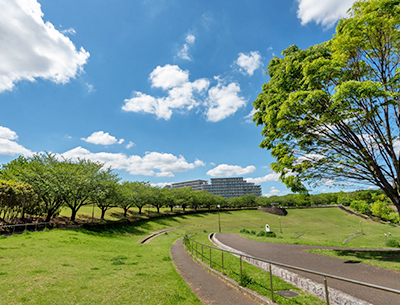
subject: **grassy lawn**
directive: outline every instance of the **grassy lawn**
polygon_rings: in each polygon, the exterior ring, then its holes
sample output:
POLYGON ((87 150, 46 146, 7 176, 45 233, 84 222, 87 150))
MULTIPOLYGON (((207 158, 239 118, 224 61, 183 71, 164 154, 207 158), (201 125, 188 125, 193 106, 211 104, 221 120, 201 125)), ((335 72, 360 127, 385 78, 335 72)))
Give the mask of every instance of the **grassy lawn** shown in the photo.
POLYGON ((279 217, 271 214, 257 214, 259 219, 255 215, 250 222, 244 221, 240 223, 241 227, 258 232, 264 228, 268 223, 272 231, 276 233, 277 237, 273 238, 258 237, 250 234, 240 234, 244 237, 259 241, 296 244, 359 248, 385 248, 385 233, 391 232, 392 236, 400 241, 400 226, 387 224, 382 224, 346 213, 338 208, 321 208, 317 209, 290 209, 288 215, 280 218, 280 224, 279 217))
POLYGON ((351 261, 353 263, 363 263, 379 267, 400 271, 400 251, 367 251, 345 250, 347 249, 339 250, 317 249, 313 249, 308 252, 343 259, 347 261, 351 261))
MULTIPOLYGON (((171 244, 179 238, 187 234, 200 241, 206 242, 208 233, 218 232, 218 212, 210 213, 186 215, 142 221, 116 229, 111 229, 101 232, 88 231, 81 229, 56 230, 16 235, 8 237, 0 236, 0 304, 188 304, 201 304, 177 273, 170 258, 169 251, 171 244), (161 235, 148 244, 136 244, 152 230, 191 225, 161 235)), ((273 231, 277 233, 277 238, 260 238, 245 233, 245 237, 263 241, 355 247, 380 248, 384 243, 383 234, 390 231, 395 238, 400 236, 400 228, 361 219, 364 234, 350 240, 347 244, 343 245, 343 241, 360 231, 360 218, 334 208, 325 209, 289 210, 289 216, 281 217, 282 235, 280 231, 278 216, 258 211, 242 211, 220 212, 222 232, 238 233, 242 227, 259 232, 268 223, 273 231)), ((91 216, 91 207, 86 207, 81 212, 87 211, 91 216)), ((254 271, 246 266, 246 270, 253 275, 254 271)), ((257 283, 266 283, 263 278, 257 283)), ((238 272, 232 270, 232 277, 238 272)))

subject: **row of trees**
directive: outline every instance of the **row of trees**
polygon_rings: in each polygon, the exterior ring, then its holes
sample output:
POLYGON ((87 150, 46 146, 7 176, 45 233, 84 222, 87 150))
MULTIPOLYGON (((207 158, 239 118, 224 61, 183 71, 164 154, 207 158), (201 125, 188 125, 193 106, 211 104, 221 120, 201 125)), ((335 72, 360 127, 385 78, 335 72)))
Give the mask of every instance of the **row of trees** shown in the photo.
POLYGON ((108 210, 115 207, 123 209, 125 218, 130 209, 135 207, 141 215, 144 206, 151 206, 156 208, 159 214, 161 207, 168 207, 172 212, 174 207, 179 206, 184 210, 189 207, 196 210, 200 207, 210 209, 217 206, 224 207, 256 206, 255 195, 249 195, 229 200, 206 192, 198 191, 193 191, 189 188, 173 189, 154 187, 146 182, 121 182, 119 177, 111 168, 107 168, 101 163, 83 159, 74 161, 49 153, 41 153, 28 158, 22 156, 2 166, 0 173, 0 222, 9 223, 28 216, 35 217, 44 217, 45 221, 49 221, 54 217, 58 216, 62 208, 69 208, 71 212, 71 220, 75 221, 78 211, 83 206, 91 204, 96 205, 101 211, 102 220, 108 210))

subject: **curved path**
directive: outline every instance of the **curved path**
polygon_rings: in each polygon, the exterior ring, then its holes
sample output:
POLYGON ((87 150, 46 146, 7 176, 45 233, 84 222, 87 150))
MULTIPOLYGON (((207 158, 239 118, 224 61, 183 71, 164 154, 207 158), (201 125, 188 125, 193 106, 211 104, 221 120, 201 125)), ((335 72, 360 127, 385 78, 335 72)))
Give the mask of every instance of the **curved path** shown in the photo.
MULTIPOLYGON (((258 242, 246 239, 236 234, 230 233, 217 233, 215 235, 218 240, 224 244, 237 250, 253 256, 285 264, 339 276, 378 285, 392 288, 400 290, 400 272, 395 271, 359 263, 360 264, 345 263, 345 260, 319 255, 307 252, 308 249, 317 248, 323 248, 316 246, 308 246, 258 242)), ((373 304, 392 305, 396 305, 400 304, 400 295, 360 286, 331 279, 328 279, 328 286, 342 291, 359 299, 364 300, 373 304)), ((320 276, 294 271, 304 277, 309 278, 316 282, 323 283, 323 278, 320 276)))
POLYGON ((228 305, 261 305, 259 303, 244 294, 237 289, 222 280, 202 267, 202 266, 194 261, 185 250, 181 238, 170 247, 170 253, 176 269, 180 275, 187 283, 190 287, 192 291, 196 294, 203 304, 228 305))

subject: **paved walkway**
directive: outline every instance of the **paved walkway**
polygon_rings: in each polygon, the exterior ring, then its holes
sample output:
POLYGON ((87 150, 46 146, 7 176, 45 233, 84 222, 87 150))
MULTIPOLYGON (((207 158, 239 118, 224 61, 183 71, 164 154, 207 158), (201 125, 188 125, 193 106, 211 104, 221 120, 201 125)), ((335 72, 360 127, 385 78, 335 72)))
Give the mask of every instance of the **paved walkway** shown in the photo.
POLYGON ((199 264, 193 261, 192 259, 185 250, 182 244, 182 239, 180 239, 171 246, 170 251, 173 261, 178 272, 191 288, 192 291, 196 294, 203 304, 228 305, 261 305, 259 303, 244 294, 237 289, 220 279, 216 276, 205 269, 199 264))
MULTIPOLYGON (((383 286, 400 290, 400 272, 363 264, 346 263, 345 260, 328 257, 307 252, 307 249, 323 247, 282 244, 268 243, 258 242, 246 239, 236 234, 230 233, 219 233, 215 235, 219 241, 228 246, 237 250, 253 256, 273 261, 330 274, 383 286)), ((379 305, 400 305, 400 295, 381 291, 335 280, 328 279, 328 286, 334 288, 365 301, 379 305)), ((300 275, 311 279, 317 282, 323 283, 323 278, 320 276, 294 271, 300 275)))

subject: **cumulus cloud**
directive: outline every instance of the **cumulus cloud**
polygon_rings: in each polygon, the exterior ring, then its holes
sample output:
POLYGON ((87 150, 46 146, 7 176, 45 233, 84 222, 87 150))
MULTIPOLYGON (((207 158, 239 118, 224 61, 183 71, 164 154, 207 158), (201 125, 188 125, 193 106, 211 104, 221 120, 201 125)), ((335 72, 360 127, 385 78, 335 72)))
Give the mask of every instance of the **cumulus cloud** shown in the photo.
POLYGON ((258 184, 270 181, 278 181, 279 179, 280 174, 278 173, 273 172, 273 173, 268 174, 262 177, 254 178, 247 178, 245 179, 247 182, 254 183, 258 184))
POLYGON ((269 192, 265 194, 263 194, 264 197, 268 197, 280 194, 282 194, 282 192, 274 187, 271 187, 269 192))
POLYGON ((239 95, 240 91, 240 86, 236 83, 231 83, 225 86, 219 81, 217 86, 211 88, 208 93, 208 97, 206 102, 209 108, 208 109, 206 115, 208 121, 215 122, 222 120, 235 113, 239 108, 243 107, 246 103, 245 99, 239 95))
POLYGON ((124 142, 124 138, 119 140, 113 136, 111 136, 108 132, 98 131, 99 132, 94 132, 87 138, 82 138, 80 139, 90 143, 98 145, 111 145, 116 143, 121 144, 124 142))
POLYGON ((298 18, 301 19, 301 24, 304 25, 308 23, 313 21, 320 24, 326 28, 332 27, 341 17, 345 17, 347 10, 351 7, 355 0, 326 0, 322 1, 318 0, 297 0, 299 4, 297 14, 298 18))
POLYGON ((18 137, 15 131, 13 131, 10 129, 9 128, 0 126, 0 138, 11 140, 15 140, 19 138, 18 137))
POLYGON ((221 165, 219 165, 213 169, 209 170, 206 174, 213 177, 220 176, 224 176, 224 177, 228 176, 241 175, 245 175, 254 172, 256 169, 256 167, 251 165, 252 166, 248 166, 245 168, 235 165, 219 164, 221 165))
POLYGON ((86 149, 81 147, 77 147, 62 154, 65 158, 76 160, 79 158, 83 158, 104 163, 108 167, 120 170, 124 170, 133 175, 158 176, 159 177, 174 177, 173 172, 185 172, 196 167, 205 165, 202 161, 198 160, 192 163, 188 163, 182 155, 178 157, 172 154, 155 152, 148 152, 143 157, 136 155, 127 156, 127 155, 120 153, 109 153, 105 152, 93 153, 86 149))
POLYGON ((183 46, 182 48, 178 53, 178 57, 182 58, 183 59, 191 61, 191 59, 189 55, 189 47, 194 44, 195 40, 195 36, 191 34, 188 34, 186 37, 186 42, 183 46))
POLYGON ((181 70, 177 65, 166 65, 162 67, 159 66, 154 70, 151 73, 149 78, 153 86, 167 91, 167 97, 154 97, 141 92, 134 92, 134 96, 130 99, 125 99, 125 104, 122 109, 129 112, 141 112, 155 114, 159 119, 162 118, 166 120, 169 120, 174 110, 183 111, 188 111, 199 105, 199 103, 195 95, 200 94, 209 87, 209 80, 203 78, 195 80, 194 82, 189 82, 189 72, 181 70))
POLYGON ((37 78, 50 80, 56 83, 67 83, 70 79, 75 77, 83 68, 83 65, 88 61, 89 53, 82 48, 78 51, 70 39, 55 29, 53 25, 49 22, 44 22, 40 4, 35 0, 17 0, 13 1, 0 1, 0 39, 1 43, 0 54, 0 92, 7 90, 12 90, 16 82, 23 80, 33 81, 37 78))
POLYGON ((0 155, 6 155, 11 156, 20 155, 31 156, 33 153, 29 150, 22 146, 16 142, 14 141, 18 139, 18 136, 16 132, 6 127, 4 127, 0 126, 0 155))
POLYGON ((150 74, 149 78, 152 84, 152 87, 156 87, 164 89, 164 90, 179 86, 188 82, 189 80, 189 72, 181 70, 177 65, 170 65, 168 64, 162 67, 158 65, 150 74))
POLYGON ((253 51, 248 54, 240 53, 239 54, 237 61, 236 59, 236 64, 240 67, 243 72, 251 76, 254 74, 254 71, 261 67, 262 63, 261 60, 261 56, 259 52, 257 51, 253 51))

